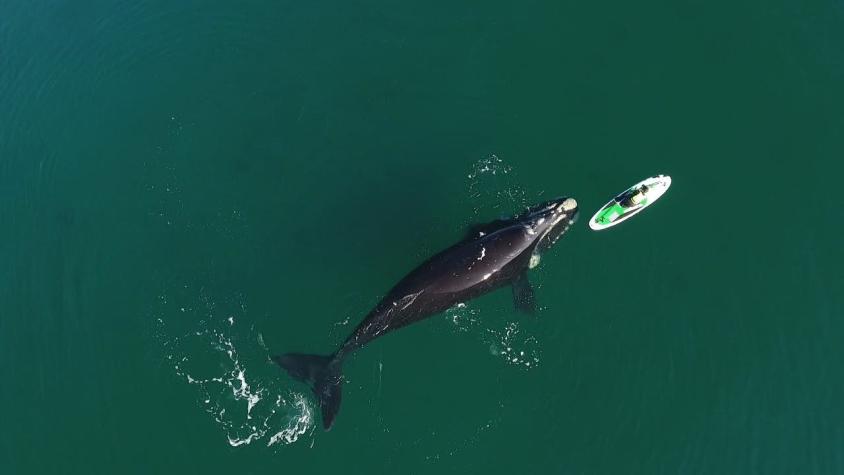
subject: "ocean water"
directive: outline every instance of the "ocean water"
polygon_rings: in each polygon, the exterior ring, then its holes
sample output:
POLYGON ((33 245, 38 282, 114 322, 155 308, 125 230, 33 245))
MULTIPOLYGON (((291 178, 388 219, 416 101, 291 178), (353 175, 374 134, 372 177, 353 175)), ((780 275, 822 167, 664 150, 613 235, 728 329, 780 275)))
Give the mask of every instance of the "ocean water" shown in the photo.
POLYGON ((844 3, 829 1, 470 2, 106 1, 34 1, 0 1, 0 426, 0 463, 3 473, 282 473, 844 474, 844 260, 840 176, 844 170, 844 3), (333 430, 323 433, 313 395, 267 360, 269 355, 293 351, 330 353, 397 279, 430 255, 460 239, 468 227, 562 194, 578 199, 582 219, 545 256, 532 277, 540 309, 535 319, 516 313, 506 289, 467 303, 371 343, 345 365, 344 401, 333 430), (644 177, 671 174, 674 185, 657 204, 625 223, 599 234, 588 229, 586 219, 612 196, 644 177))

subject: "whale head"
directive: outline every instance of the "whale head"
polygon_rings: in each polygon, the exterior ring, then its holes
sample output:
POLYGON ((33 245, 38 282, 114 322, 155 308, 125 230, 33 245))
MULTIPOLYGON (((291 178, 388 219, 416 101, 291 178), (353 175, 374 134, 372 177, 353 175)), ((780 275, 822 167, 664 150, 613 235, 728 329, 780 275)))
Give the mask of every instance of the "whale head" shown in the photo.
POLYGON ((534 254, 537 255, 551 247, 576 221, 579 214, 578 204, 574 198, 568 197, 560 197, 534 206, 525 211, 519 218, 528 234, 535 236, 534 254))

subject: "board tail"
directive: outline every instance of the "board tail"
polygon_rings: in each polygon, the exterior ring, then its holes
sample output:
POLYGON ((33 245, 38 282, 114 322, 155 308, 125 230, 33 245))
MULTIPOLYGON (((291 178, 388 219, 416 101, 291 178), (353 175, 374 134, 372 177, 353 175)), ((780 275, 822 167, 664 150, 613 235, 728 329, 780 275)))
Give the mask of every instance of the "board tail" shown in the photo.
POLYGON ((321 410, 324 429, 329 431, 338 412, 341 401, 342 372, 341 361, 331 356, 326 356, 290 353, 279 356, 273 356, 272 359, 295 379, 308 383, 317 397, 321 410))

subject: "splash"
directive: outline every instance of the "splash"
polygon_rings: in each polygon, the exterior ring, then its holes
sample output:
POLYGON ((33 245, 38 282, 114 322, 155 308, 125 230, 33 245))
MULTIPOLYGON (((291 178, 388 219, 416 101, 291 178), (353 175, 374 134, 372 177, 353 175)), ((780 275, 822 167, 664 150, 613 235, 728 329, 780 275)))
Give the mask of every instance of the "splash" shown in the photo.
POLYGON ((524 336, 519 328, 518 322, 509 322, 500 330, 490 328, 486 329, 485 338, 489 343, 490 353, 503 359, 507 364, 529 370, 537 367, 540 361, 540 350, 537 339, 532 336, 524 336))
POLYGON ((491 327, 489 322, 484 322, 481 317, 481 311, 464 303, 460 303, 445 312, 446 318, 454 330, 460 333, 468 333, 477 335, 480 342, 489 348, 490 354, 503 360, 506 364, 527 370, 537 367, 540 362, 541 353, 538 339, 522 332, 517 322, 507 322, 502 329, 491 327))
POLYGON ((272 446, 279 442, 289 444, 297 441, 299 437, 313 427, 312 423, 313 419, 311 409, 306 400, 300 393, 295 395, 294 405, 300 412, 298 417, 292 418, 287 427, 273 434, 268 441, 267 446, 272 446))
POLYGON ((480 323, 479 316, 479 310, 473 308, 469 308, 466 303, 458 303, 457 305, 446 310, 445 314, 447 319, 452 325, 457 332, 463 333, 472 331, 480 323))
POLYGON ((494 154, 483 158, 472 164, 471 169, 467 176, 469 196, 473 203, 475 215, 480 215, 489 208, 500 213, 504 211, 513 211, 528 206, 527 194, 524 188, 518 184, 513 167, 494 154))
MULTIPOLYGON (((261 374, 268 369, 276 369, 267 364, 262 335, 251 329, 241 329, 238 324, 243 318, 230 309, 232 302, 223 302, 223 309, 218 309, 216 302, 202 294, 198 305, 172 305, 166 295, 160 295, 156 334, 165 352, 165 361, 169 363, 176 376, 196 389, 197 401, 204 411, 210 415, 223 431, 228 442, 233 447, 244 446, 265 439, 267 446, 292 444, 313 427, 313 413, 304 395, 282 387, 282 379, 271 371, 261 374), (239 353, 238 346, 246 348, 246 354, 239 353)), ((234 305, 242 312, 246 312, 243 303, 234 305)))
POLYGON ((508 165, 496 155, 493 154, 488 157, 479 160, 472 165, 472 170, 467 177, 474 182, 480 175, 489 174, 493 175, 510 173, 512 171, 512 167, 508 165))

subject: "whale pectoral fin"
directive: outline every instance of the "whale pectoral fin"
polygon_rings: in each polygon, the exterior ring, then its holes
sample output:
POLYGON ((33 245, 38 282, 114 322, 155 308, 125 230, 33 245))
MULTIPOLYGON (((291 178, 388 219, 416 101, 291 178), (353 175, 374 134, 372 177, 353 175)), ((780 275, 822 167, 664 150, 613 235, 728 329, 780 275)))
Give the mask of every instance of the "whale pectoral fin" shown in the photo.
POLYGON ((525 313, 533 315, 536 313, 536 304, 534 291, 530 283, 526 272, 522 272, 512 283, 512 289, 514 304, 516 309, 525 313))

